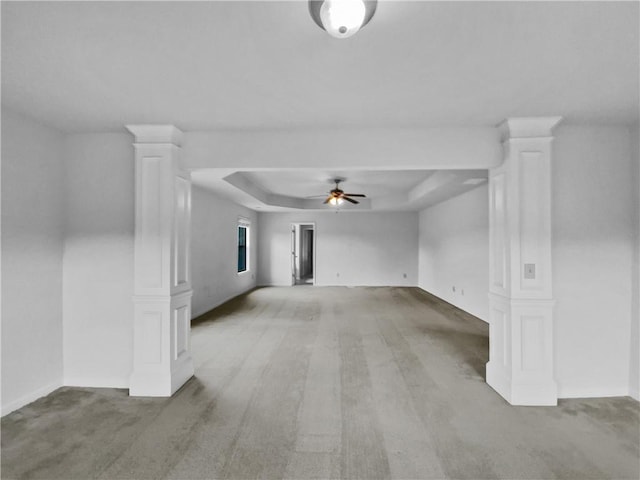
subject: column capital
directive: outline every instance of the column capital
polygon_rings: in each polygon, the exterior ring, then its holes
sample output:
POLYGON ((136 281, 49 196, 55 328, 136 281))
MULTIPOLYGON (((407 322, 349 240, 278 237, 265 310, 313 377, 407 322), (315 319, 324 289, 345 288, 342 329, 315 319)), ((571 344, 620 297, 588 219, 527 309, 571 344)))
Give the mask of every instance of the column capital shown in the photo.
POLYGON ((181 146, 183 138, 183 132, 174 126, 172 125, 146 124, 139 125, 126 125, 127 130, 135 136, 135 143, 158 144, 172 144, 179 147, 181 146))
POLYGON ((515 117, 509 118, 498 125, 502 143, 511 139, 520 138, 545 138, 552 137, 552 131, 562 120, 562 116, 550 116, 548 117, 515 117))

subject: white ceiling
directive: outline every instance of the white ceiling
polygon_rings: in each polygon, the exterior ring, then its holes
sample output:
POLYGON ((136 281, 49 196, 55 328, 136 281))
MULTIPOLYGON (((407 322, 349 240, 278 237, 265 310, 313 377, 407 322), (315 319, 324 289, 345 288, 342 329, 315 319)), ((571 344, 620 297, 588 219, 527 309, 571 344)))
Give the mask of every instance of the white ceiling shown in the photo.
POLYGON ((316 26, 309 15, 306 2, 2 2, 2 101, 11 108, 28 112, 65 131, 120 131, 125 123, 172 123, 184 130, 365 126, 494 125, 510 116, 563 115, 567 121, 629 122, 638 118, 639 39, 637 2, 381 2, 371 23, 351 39, 333 39, 316 26))
MULTIPOLYGON (((632 123, 638 121, 639 2, 457 2, 381 1, 370 24, 350 39, 334 40, 313 23, 305 1, 215 2, 2 2, 2 105, 29 115, 64 132, 123 131, 124 124, 171 123, 186 131, 225 129, 257 130, 371 127, 492 126, 510 116, 562 115, 566 122, 632 123)), ((305 193, 334 174, 318 170, 301 179, 286 171, 258 177, 246 174, 265 191, 285 196, 293 185, 304 185, 305 193)), ((397 172, 381 182, 373 175, 355 176, 344 167, 354 189, 375 193, 384 188, 407 191, 405 174, 397 172)), ((211 174, 219 191, 226 190, 219 173, 211 174)))

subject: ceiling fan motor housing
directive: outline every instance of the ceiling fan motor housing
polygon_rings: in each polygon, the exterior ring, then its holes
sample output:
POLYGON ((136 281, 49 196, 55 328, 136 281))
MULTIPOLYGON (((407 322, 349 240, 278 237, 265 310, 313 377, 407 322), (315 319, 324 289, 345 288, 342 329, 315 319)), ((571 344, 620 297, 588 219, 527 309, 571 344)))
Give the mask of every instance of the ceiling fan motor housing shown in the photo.
POLYGON ((339 184, 345 179, 335 178, 334 182, 337 186, 329 192, 329 197, 322 203, 331 203, 334 205, 336 205, 335 201, 340 201, 341 204, 343 199, 353 204, 358 204, 359 202, 351 198, 351 196, 362 197, 367 197, 363 194, 346 194, 343 190, 339 188, 339 184))

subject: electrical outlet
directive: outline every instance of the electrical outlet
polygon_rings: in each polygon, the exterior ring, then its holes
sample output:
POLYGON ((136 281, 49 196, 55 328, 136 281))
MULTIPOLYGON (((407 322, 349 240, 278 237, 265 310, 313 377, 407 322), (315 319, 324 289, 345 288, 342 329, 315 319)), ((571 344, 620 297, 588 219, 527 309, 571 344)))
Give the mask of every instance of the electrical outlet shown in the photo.
POLYGON ((339 272, 335 274, 337 275, 335 276, 340 277, 340 273, 339 272))
POLYGON ((452 286, 452 290, 455 294, 456 290, 456 287, 454 286, 452 286))
POLYGON ((461 295, 464 296, 464 289, 461 289, 461 295))
POLYGON ((405 273, 403 273, 403 278, 407 279, 405 278, 407 278, 407 274, 405 273))

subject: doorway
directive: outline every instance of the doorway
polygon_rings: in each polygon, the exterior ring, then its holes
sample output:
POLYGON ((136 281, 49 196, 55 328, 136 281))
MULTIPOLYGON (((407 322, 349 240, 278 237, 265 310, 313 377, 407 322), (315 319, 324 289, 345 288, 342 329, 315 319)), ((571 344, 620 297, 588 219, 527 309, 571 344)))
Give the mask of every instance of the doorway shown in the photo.
POLYGON ((291 257, 292 285, 315 285, 315 224, 311 223, 294 223, 291 227, 291 257))

